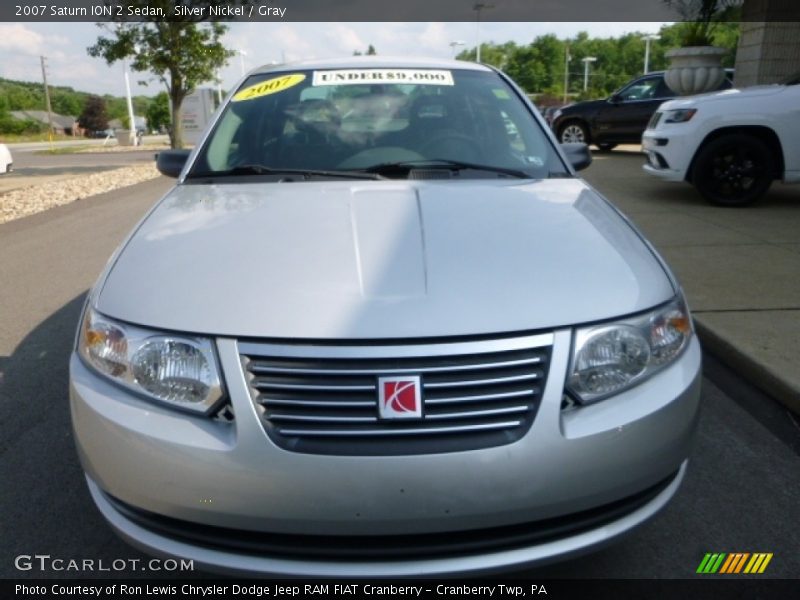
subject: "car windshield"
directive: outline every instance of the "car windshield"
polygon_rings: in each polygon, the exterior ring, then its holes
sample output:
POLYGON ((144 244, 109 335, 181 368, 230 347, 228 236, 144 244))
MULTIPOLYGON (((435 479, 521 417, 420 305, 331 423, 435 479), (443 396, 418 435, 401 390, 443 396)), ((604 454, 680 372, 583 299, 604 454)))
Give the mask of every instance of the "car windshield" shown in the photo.
POLYGON ((408 177, 422 169, 458 170, 458 177, 522 177, 541 178, 569 174, 542 128, 515 91, 496 72, 459 69, 368 68, 335 70, 303 70, 255 75, 248 78, 230 100, 200 151, 188 177, 193 179, 228 176, 267 176, 290 172, 328 176, 408 177))

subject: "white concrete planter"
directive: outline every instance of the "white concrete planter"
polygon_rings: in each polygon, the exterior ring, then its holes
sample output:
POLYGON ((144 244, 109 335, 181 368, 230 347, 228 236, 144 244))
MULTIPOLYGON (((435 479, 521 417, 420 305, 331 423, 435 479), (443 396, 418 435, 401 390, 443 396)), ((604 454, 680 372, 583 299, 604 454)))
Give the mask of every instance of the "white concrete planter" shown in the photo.
POLYGON ((670 66, 665 75, 665 82, 673 91, 680 95, 689 95, 698 94, 715 90, 722 82, 725 76, 725 72, 720 62, 727 52, 727 49, 710 46, 690 47, 673 49, 666 52, 666 56, 670 61, 670 66))
POLYGON ((131 131, 126 129, 116 129, 115 132, 115 136, 119 145, 122 146, 131 146, 135 145, 136 138, 135 133, 131 138, 131 131))

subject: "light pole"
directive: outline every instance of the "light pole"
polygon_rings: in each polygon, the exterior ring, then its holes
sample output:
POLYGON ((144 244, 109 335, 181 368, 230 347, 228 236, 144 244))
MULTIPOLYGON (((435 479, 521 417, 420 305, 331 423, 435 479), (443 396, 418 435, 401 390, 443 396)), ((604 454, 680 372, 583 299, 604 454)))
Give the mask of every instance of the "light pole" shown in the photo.
POLYGON ((480 63, 481 59, 480 25, 480 19, 481 11, 487 9, 491 9, 495 6, 492 4, 483 3, 479 2, 474 5, 473 8, 477 13, 476 18, 476 62, 480 63))
POLYGON ((449 43, 450 48, 451 46, 452 54, 452 58, 454 58, 455 60, 458 45, 459 46, 464 46, 465 42, 460 40, 458 41, 453 41, 449 43))
POLYGON ((240 60, 241 75, 243 76, 245 75, 245 71, 244 56, 247 56, 247 52, 245 50, 241 49, 237 49, 237 53, 239 54, 240 60))
POLYGON ((125 81, 128 116, 130 123, 129 134, 129 138, 131 145, 136 145, 136 130, 135 117, 132 102, 132 96, 129 75, 127 67, 127 63, 123 60, 124 77, 125 81))
POLYGON ((589 65, 598 59, 595 57, 585 57, 581 60, 584 64, 584 78, 583 91, 586 92, 588 88, 589 65))
POLYGON ((565 63, 564 86, 564 94, 563 101, 566 105, 568 101, 569 72, 569 63, 571 59, 569 52, 569 48, 568 43, 565 47, 565 63))
POLYGON ((642 36, 646 43, 644 63, 644 74, 648 74, 649 72, 650 45, 651 41, 655 41, 660 39, 660 36, 656 34, 649 34, 649 35, 642 36))
MULTIPOLYGON (((131 145, 136 145, 136 132, 135 117, 132 102, 132 98, 130 80, 127 65, 127 61, 123 58, 122 60, 126 93, 126 100, 128 112, 129 126, 129 140, 131 145)), ((133 49, 134 56, 139 54, 141 50, 138 44, 134 44, 133 49)), ((116 24, 117 31, 120 31, 122 27, 121 23, 116 24)))

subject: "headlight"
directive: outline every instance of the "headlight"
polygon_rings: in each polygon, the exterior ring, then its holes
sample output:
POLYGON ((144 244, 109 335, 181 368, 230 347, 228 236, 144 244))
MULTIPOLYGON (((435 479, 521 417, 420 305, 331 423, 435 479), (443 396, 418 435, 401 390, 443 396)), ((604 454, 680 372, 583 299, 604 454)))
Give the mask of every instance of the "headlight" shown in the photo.
POLYGON ((675 360, 686 346, 692 334, 691 319, 682 297, 651 313, 617 322, 579 329, 575 332, 571 363, 566 387, 583 405, 620 392, 642 381, 675 360))
POLYGON ((165 334, 117 322, 87 308, 81 327, 78 350, 87 363, 103 374, 131 389, 152 399, 198 413, 207 414, 215 407, 224 394, 211 340, 206 338, 165 334))
POLYGON ((688 122, 694 115, 697 111, 697 109, 690 108, 688 109, 682 109, 668 110, 663 112, 663 123, 681 123, 688 122))
POLYGON ((562 110, 561 109, 557 109, 552 113, 551 120, 555 121, 557 118, 561 116, 562 112, 562 110))

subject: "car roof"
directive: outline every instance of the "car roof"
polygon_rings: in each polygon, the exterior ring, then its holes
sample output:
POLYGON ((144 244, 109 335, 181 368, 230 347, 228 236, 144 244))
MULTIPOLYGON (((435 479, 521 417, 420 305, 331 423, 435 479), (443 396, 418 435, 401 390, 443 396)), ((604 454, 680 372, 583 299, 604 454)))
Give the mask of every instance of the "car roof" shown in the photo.
POLYGON ((317 59, 297 61, 280 64, 267 64, 252 70, 249 75, 265 73, 282 72, 297 70, 329 69, 372 68, 424 68, 481 71, 492 71, 488 66, 472 62, 456 60, 432 58, 416 58, 372 55, 370 56, 353 56, 329 59, 317 59))

